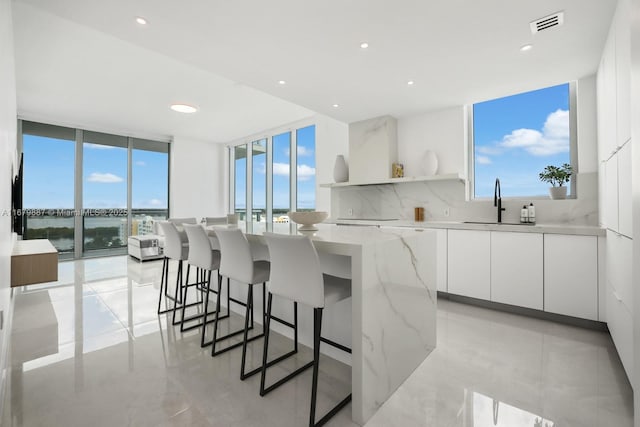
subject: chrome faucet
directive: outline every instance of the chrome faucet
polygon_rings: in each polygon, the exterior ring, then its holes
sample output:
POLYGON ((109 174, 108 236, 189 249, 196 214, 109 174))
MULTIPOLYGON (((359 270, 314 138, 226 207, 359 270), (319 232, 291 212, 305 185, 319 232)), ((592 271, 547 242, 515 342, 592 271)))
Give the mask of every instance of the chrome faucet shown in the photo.
POLYGON ((507 209, 502 207, 501 194, 500 182, 499 178, 496 178, 494 190, 494 207, 497 207, 497 222, 500 223, 502 222, 502 211, 504 211, 507 209))

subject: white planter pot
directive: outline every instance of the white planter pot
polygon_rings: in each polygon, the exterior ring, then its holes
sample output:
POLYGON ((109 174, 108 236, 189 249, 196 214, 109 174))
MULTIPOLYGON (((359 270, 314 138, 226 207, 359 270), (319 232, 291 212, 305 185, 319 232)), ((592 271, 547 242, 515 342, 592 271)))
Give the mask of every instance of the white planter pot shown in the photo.
POLYGON ((567 191, 567 187, 563 186, 559 186, 561 187, 550 187, 549 190, 550 195, 551 199, 555 200, 566 199, 567 191))
POLYGON ((349 173, 347 165, 343 155, 338 155, 335 162, 333 174, 334 180, 337 183, 347 182, 349 178, 349 173))

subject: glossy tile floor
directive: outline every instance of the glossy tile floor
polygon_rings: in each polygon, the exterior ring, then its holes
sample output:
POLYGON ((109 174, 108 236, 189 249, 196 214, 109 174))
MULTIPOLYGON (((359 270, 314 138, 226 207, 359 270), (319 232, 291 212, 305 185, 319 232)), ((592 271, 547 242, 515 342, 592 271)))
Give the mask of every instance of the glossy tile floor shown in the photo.
MULTIPOLYGON (((311 372, 305 373, 263 398, 258 395, 259 376, 239 381, 240 348, 211 359, 209 349, 200 349, 198 331, 179 333, 177 328, 166 328, 166 318, 155 314, 162 262, 139 263, 125 256, 60 263, 60 282, 17 289, 12 329, 11 366, 2 417, 2 426, 307 426, 311 372)), ((373 426, 555 427, 576 426, 632 426, 632 393, 612 343, 607 334, 440 300, 438 318, 438 347, 367 424, 373 426)), ((350 386, 350 368, 329 358, 322 358, 318 409, 321 413, 347 393, 350 386)), ((273 369, 276 376, 311 359, 310 350, 303 348, 298 356, 273 369)), ((331 420, 329 426, 351 426, 349 405, 331 420)), ((262 340, 256 340, 247 359, 255 367, 261 358, 262 340)), ((275 334, 273 354, 286 351, 291 342, 275 334)), ((240 317, 233 315, 231 328, 241 327, 240 317)))

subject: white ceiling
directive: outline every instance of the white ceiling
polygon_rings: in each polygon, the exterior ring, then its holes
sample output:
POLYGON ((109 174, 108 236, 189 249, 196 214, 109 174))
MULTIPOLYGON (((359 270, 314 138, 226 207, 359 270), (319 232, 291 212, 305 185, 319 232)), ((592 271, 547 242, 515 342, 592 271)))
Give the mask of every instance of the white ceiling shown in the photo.
POLYGON ((348 122, 389 114, 399 117, 479 101, 577 79, 596 72, 616 0, 538 0, 534 1, 476 0, 326 0, 314 2, 306 0, 137 0, 14 0, 19 111, 23 114, 131 130, 224 142, 312 115, 314 111, 348 122), (532 36, 528 22, 560 10, 565 12, 565 25, 532 36), (166 108, 173 100, 196 104, 202 109, 194 116, 179 116, 166 108), (135 23, 135 16, 144 16, 150 23, 144 28, 135 23), (523 54, 519 47, 531 43, 535 48, 523 54), (366 51, 358 47, 363 40, 371 45, 366 51), (417 83, 407 87, 408 79, 417 83))

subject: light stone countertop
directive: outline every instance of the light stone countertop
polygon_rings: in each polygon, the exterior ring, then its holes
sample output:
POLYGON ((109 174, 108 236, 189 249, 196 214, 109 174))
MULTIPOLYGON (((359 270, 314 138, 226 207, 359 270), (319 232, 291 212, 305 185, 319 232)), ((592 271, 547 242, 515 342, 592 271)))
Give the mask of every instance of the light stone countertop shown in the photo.
POLYGON ((477 230, 515 232, 580 235, 606 236, 606 229, 594 226, 563 224, 537 224, 533 225, 505 223, 500 224, 494 223, 471 223, 451 221, 432 221, 418 222, 403 220, 381 220, 369 219, 365 220, 353 219, 333 219, 329 218, 325 223, 330 223, 342 225, 369 226, 398 227, 423 228, 457 229, 464 230, 477 230))

